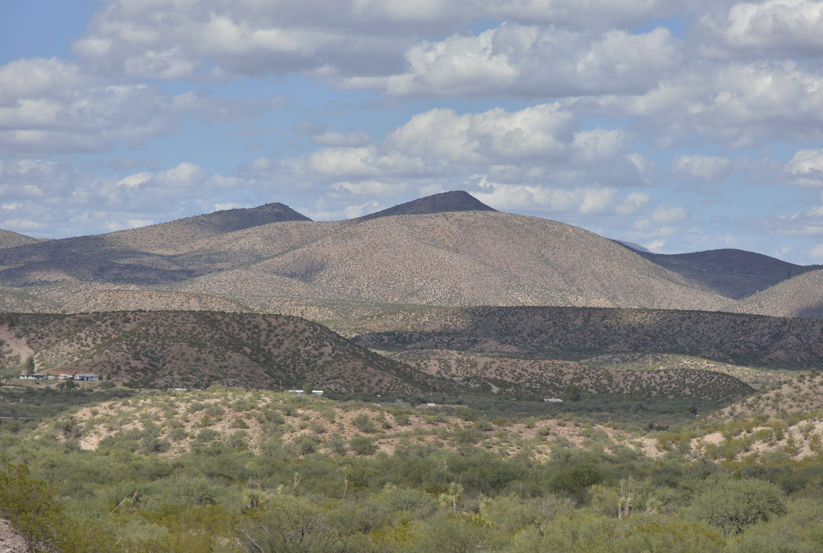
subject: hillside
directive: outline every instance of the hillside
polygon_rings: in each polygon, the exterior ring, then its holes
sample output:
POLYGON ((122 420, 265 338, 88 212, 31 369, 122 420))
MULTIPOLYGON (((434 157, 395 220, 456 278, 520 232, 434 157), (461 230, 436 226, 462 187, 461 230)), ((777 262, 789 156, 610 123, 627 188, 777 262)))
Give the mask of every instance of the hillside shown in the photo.
POLYGON ((228 210, 133 230, 0 248, 0 291, 6 311, 75 312, 129 309, 250 311, 297 314, 319 320, 383 310, 389 305, 498 306, 564 306, 749 312, 761 314, 812 317, 823 316, 812 295, 800 292, 786 292, 791 299, 764 300, 783 288, 769 288, 755 303, 731 301, 813 268, 799 266, 750 252, 729 250, 665 256, 637 251, 579 228, 538 218, 497 212, 459 190, 419 199, 359 219, 333 222, 313 222, 282 204, 269 204, 251 209, 228 210))
MULTIPOLYGON (((657 254, 649 252, 638 251, 639 255, 656 264, 682 276, 691 282, 728 298, 737 300, 750 296, 788 279, 819 268, 819 266, 805 266, 797 265, 757 253, 734 249, 720 249, 708 251, 680 254, 657 254)), ((777 312, 767 314, 780 316, 777 312)))
POLYGON ((359 221, 366 221, 383 217, 406 215, 419 215, 451 212, 474 211, 496 211, 464 191, 451 191, 425 197, 401 204, 358 218, 359 221))
POLYGON ((354 342, 370 347, 397 350, 433 349, 486 352, 557 359, 581 360, 604 354, 629 353, 664 353, 686 355, 739 365, 790 369, 819 367, 823 362, 823 321, 811 319, 791 319, 710 312, 546 307, 483 307, 477 308, 442 308, 399 311, 385 316, 365 317, 356 321, 335 321, 327 324, 348 336, 355 336, 354 342))
POLYGON ((665 397, 683 399, 696 398, 717 400, 749 394, 754 389, 732 376, 718 372, 679 367, 656 370, 628 370, 610 367, 606 368, 596 368, 570 361, 534 359, 520 359, 497 356, 493 357, 438 350, 433 352, 417 351, 399 353, 393 358, 404 360, 419 370, 434 376, 450 378, 472 389, 502 393, 522 395, 526 393, 560 396, 567 385, 574 384, 587 394, 620 394, 635 397, 665 397))
POLYGON ((257 226, 280 222, 310 220, 282 204, 268 204, 257 208, 228 210, 141 228, 101 235, 70 238, 26 245, 0 251, 0 267, 6 267, 0 274, 0 286, 21 288, 37 286, 47 286, 57 283, 80 283, 151 285, 164 284, 190 279, 204 272, 219 270, 220 266, 203 268, 202 264, 189 266, 185 263, 178 263, 174 256, 151 253, 155 250, 162 250, 257 226))
MULTIPOLYGON (((315 224, 280 203, 249 210, 231 210, 129 231, 45 242, 0 251, 0 286, 7 290, 23 291, 49 305, 65 306, 68 311, 80 311, 89 294, 114 288, 138 289, 218 296, 258 311, 269 311, 279 305, 310 305, 321 302, 469 305, 558 305, 692 309, 718 309, 727 300, 694 286, 684 278, 659 267, 611 241, 575 227, 541 219, 495 212, 464 192, 451 192, 417 200, 358 220, 315 224)), ((108 303, 90 299, 97 306, 108 303)))
POLYGON ((785 281, 741 301, 734 305, 727 308, 727 310, 740 313, 767 314, 784 317, 813 318, 818 319, 823 317, 823 270, 814 270, 785 281))
POLYGON ((537 218, 493 212, 472 211, 441 214, 385 217, 340 227, 338 231, 267 260, 236 269, 212 274, 168 288, 189 293, 221 294, 251 306, 258 297, 281 297, 349 301, 439 305, 553 305, 643 307, 682 309, 718 309, 727 300, 689 285, 683 278, 653 264, 613 242, 579 228, 537 218))
POLYGON ((39 240, 7 230, 0 230, 0 249, 12 248, 23 245, 32 244, 40 242, 39 240))
POLYGON ((312 382, 321 389, 365 393, 405 393, 430 388, 438 379, 416 374, 406 365, 378 355, 353 344, 322 326, 295 317, 203 312, 118 312, 80 315, 0 315, 0 330, 5 336, 0 352, 0 361, 12 374, 23 358, 33 353, 38 372, 65 373, 90 372, 137 385, 153 387, 202 387, 213 383, 254 388, 302 387, 305 382, 312 382))

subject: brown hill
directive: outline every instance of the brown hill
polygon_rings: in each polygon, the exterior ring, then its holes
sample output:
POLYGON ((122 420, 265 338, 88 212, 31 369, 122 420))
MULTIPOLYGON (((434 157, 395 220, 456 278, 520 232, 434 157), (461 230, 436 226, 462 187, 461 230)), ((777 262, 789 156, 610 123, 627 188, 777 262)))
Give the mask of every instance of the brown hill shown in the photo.
MULTIPOLYGON (((803 266, 790 263, 761 254, 735 249, 720 249, 716 250, 682 254, 657 254, 649 252, 637 252, 643 257, 654 263, 683 276, 689 281, 723 296, 737 300, 750 296, 788 279, 819 268, 821 266, 803 266)), ((780 316, 777 312, 767 314, 780 316)))
POLYGON ((631 251, 597 235, 569 225, 531 217, 491 212, 474 211, 425 215, 385 217, 339 227, 333 233, 259 263, 206 276, 170 288, 191 293, 223 294, 251 306, 254 297, 281 297, 414 304, 465 305, 552 305, 643 307, 682 309, 718 309, 727 300, 691 286, 685 279, 647 261, 631 251))
POLYGON ((473 211, 496 211, 464 191, 451 191, 429 196, 408 202, 374 213, 361 217, 356 220, 365 221, 383 217, 403 215, 418 215, 450 212, 473 211))
POLYGON ((271 203, 256 207, 216 211, 209 214, 191 217, 145 227, 112 233, 106 236, 113 243, 140 251, 152 251, 204 239, 210 237, 277 222, 294 221, 310 221, 312 220, 281 203, 271 203))
POLYGON ((353 341, 368 347, 398 350, 421 349, 441 349, 523 355, 546 358, 580 360, 603 354, 630 353, 666 353, 693 356, 739 365, 793 369, 819 367, 823 362, 823 320, 777 318, 738 314, 684 311, 541 307, 487 307, 483 308, 438 308, 433 312, 419 310, 330 324, 349 335, 359 334, 353 341))
POLYGON ((10 231, 4 230, 0 230, 0 249, 11 248, 23 245, 31 244, 40 242, 40 240, 23 235, 10 231))
POLYGON ((800 275, 780 283, 763 291, 726 308, 726 310, 739 313, 766 314, 783 317, 814 318, 823 318, 823 270, 815 270, 800 275))
POLYGON ((536 359, 520 359, 497 356, 493 357, 438 350, 430 351, 417 351, 399 353, 395 358, 407 361, 419 370, 435 376, 449 378, 476 389, 514 394, 535 393, 561 395, 567 384, 575 384, 584 392, 598 394, 604 393, 629 395, 635 397, 652 397, 721 399, 749 394, 754 390, 733 376, 717 372, 684 368, 676 368, 657 370, 630 370, 615 368, 595 368, 571 361, 536 359))
POLYGON ((212 311, 230 313, 250 312, 249 308, 223 298, 211 296, 140 290, 104 290, 82 297, 75 298, 63 306, 63 311, 67 313, 82 313, 124 311, 212 311))
POLYGON ((149 285, 164 284, 190 279, 203 273, 185 263, 176 263, 174 256, 151 253, 155 250, 161 250, 235 231, 276 222, 310 220, 286 206, 278 203, 265 205, 257 208, 227 210, 151 226, 103 235, 78 237, 37 243, 0 251, 0 267, 8 267, 0 272, 0 285, 8 287, 24 287, 48 285, 58 282, 86 282, 149 285))
POLYGON ((46 371, 52 374, 90 372, 149 387, 201 387, 210 383, 255 388, 302 387, 305 382, 313 382, 319 389, 366 393, 406 393, 430 388, 427 382, 435 383, 439 380, 415 372, 406 365, 378 355, 353 344, 326 328, 302 319, 284 316, 201 312, 119 312, 75 315, 0 315, 0 325, 9 335, 0 349, 0 362, 7 367, 21 362, 22 355, 11 346, 18 343, 33 352, 38 372, 46 371))

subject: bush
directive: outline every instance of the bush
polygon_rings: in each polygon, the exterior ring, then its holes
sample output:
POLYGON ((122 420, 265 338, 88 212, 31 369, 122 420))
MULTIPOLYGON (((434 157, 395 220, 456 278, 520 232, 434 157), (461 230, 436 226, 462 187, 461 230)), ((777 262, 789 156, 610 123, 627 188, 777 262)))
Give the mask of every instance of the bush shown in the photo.
POLYGON ((555 493, 566 493, 572 495, 578 494, 587 488, 593 485, 598 484, 602 481, 602 475, 598 467, 592 464, 586 463, 556 472, 549 481, 549 490, 555 493))
POLYGON ((373 455, 378 450, 377 446, 370 438, 363 436, 354 436, 349 442, 351 449, 360 455, 368 456, 369 455, 373 455))
POLYGON ((376 426, 370 417, 365 413, 361 413, 353 418, 352 422, 356 428, 365 433, 373 433, 377 430, 376 426))
POLYGON ((694 518, 705 521, 722 529, 727 535, 739 533, 751 525, 768 521, 771 515, 782 515, 787 512, 778 487, 768 482, 756 479, 735 480, 715 477, 707 481, 707 489, 695 501, 692 508, 694 518))

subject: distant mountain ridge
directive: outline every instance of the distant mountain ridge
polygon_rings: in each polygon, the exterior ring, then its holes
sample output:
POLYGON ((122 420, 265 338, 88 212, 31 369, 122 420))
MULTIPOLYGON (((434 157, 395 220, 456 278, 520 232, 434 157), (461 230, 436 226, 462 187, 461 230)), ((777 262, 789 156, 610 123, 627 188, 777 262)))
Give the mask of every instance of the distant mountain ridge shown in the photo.
POLYGON ((823 267, 819 266, 800 266, 761 254, 735 249, 720 249, 707 251, 681 254, 660 254, 638 251, 639 255, 658 265, 681 275, 689 280, 723 296, 736 300, 750 296, 788 279, 823 267))
POLYGON ((38 243, 40 240, 20 234, 10 231, 4 230, 0 230, 0 249, 11 248, 23 245, 38 243))
POLYGON ((474 211, 498 211, 483 203, 464 191, 450 191, 429 196, 408 202, 358 218, 357 221, 367 221, 382 217, 405 215, 421 215, 451 212, 474 211))
MULTIPOLYGON (((110 234, 29 243, 0 250, 0 297, 7 310, 82 312, 132 308, 276 312, 286 305, 301 313, 300 305, 322 311, 333 301, 339 305, 556 306, 643 308, 717 311, 737 309, 735 301, 815 268, 798 266, 758 254, 734 250, 668 255, 645 253, 573 226, 538 218, 498 212, 464 191, 453 191, 418 199, 350 221, 314 222, 285 205, 273 202, 256 208, 228 210, 110 234)), ((806 313, 800 304, 793 312, 806 313)))

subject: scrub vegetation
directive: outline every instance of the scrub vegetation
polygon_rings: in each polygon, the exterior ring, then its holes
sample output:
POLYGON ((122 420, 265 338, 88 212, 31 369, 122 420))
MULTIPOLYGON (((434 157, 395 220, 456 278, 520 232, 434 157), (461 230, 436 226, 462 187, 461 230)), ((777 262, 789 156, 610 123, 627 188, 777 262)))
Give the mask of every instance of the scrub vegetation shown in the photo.
MULTIPOLYGON (((726 406, 722 416, 696 418, 683 403, 682 423, 665 425, 645 421, 663 416, 663 400, 648 401, 631 422, 598 421, 583 412, 548 413, 549 406, 482 396, 458 398, 464 403, 430 408, 413 397, 358 401, 214 386, 204 392, 132 394, 128 397, 105 397, 102 392, 29 390, 27 400, 66 393, 61 412, 43 420, 4 420, 0 426, 0 513, 36 551, 217 552, 239 551, 576 552, 818 552, 823 546, 823 466, 820 458, 823 416, 821 412, 748 416, 743 401, 726 406)), ((571 388, 565 391, 569 408, 586 403, 587 395, 571 388)), ((814 374, 803 378, 807 384, 822 380, 814 374)))

